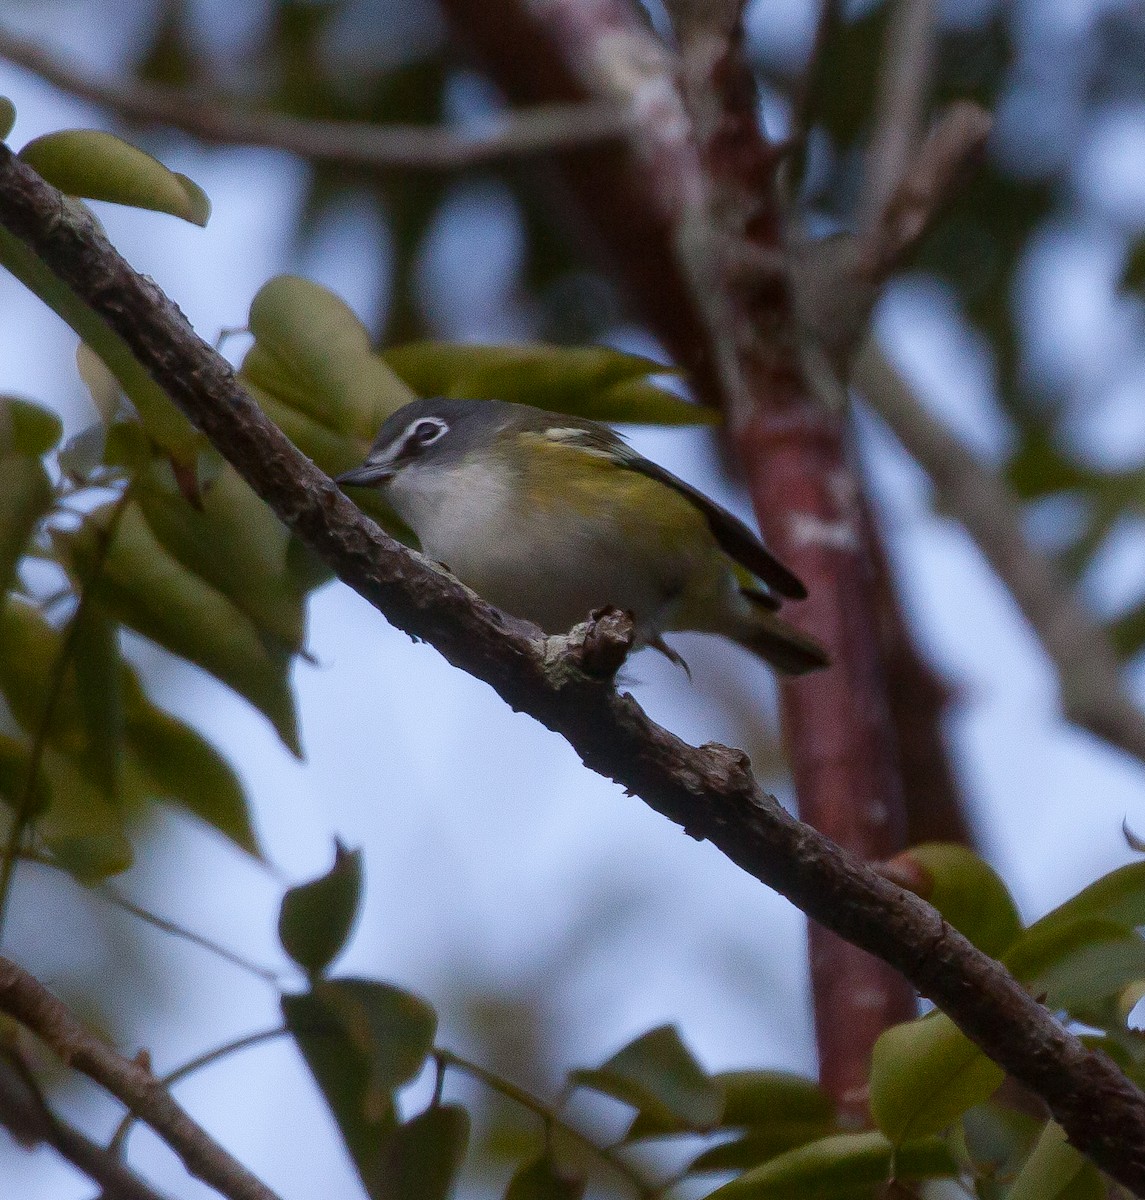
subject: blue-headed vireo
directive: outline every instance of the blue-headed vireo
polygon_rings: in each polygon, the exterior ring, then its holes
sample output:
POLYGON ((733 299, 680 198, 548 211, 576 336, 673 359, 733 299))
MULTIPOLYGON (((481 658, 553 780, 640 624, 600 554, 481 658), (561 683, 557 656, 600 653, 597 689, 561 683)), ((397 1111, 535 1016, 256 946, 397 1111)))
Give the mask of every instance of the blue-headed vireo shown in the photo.
POLYGON ((362 466, 338 477, 339 485, 376 487, 417 536, 424 551, 488 601, 553 633, 564 632, 608 604, 633 613, 637 646, 650 645, 679 660, 660 638, 666 630, 695 630, 723 634, 757 653, 781 673, 797 674, 828 665, 825 650, 776 615, 781 597, 803 599, 807 589, 742 522, 660 466, 640 456, 605 425, 515 403, 437 398, 412 401, 388 417, 362 466))

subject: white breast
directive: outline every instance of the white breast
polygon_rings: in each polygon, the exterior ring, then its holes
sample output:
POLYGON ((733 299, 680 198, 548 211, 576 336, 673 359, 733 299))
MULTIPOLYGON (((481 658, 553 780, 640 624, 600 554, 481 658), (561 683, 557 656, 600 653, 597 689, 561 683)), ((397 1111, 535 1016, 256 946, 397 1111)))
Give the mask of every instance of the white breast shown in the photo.
POLYGON ((597 518, 557 511, 522 511, 511 481, 501 471, 477 464, 461 464, 449 470, 437 466, 427 472, 414 463, 399 473, 388 488, 388 501, 418 536, 425 554, 448 567, 460 579, 496 606, 532 621, 551 633, 563 632, 587 617, 590 611, 610 603, 633 612, 650 634, 657 625, 659 615, 669 597, 662 582, 643 571, 633 571, 622 539, 604 512, 597 518))

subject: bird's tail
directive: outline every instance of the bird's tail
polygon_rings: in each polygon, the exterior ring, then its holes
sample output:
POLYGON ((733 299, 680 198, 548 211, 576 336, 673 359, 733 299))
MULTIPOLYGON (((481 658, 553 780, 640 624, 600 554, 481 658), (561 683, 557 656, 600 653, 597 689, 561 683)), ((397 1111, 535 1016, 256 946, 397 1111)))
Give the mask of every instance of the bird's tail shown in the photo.
POLYGON ((749 591, 744 595, 751 605, 750 618, 742 623, 735 636, 737 641, 761 657, 778 672, 789 675, 799 675, 829 666, 831 660, 824 648, 814 639, 802 633, 780 617, 766 605, 755 600, 749 591))

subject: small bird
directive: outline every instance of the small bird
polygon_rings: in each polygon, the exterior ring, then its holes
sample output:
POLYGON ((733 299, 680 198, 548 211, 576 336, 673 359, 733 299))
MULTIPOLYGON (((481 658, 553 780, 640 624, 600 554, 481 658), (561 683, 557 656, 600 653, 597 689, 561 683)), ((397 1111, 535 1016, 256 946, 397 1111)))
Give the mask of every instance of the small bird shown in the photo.
POLYGON ((340 486, 375 487, 419 538, 422 549, 489 602, 556 635, 608 604, 633 614, 636 647, 650 646, 682 663, 661 636, 665 631, 694 630, 722 634, 757 653, 782 674, 800 674, 829 664, 823 647, 775 615, 782 598, 804 599, 807 589, 741 521, 666 470, 635 452, 613 430, 596 422, 502 401, 431 398, 411 401, 387 418, 362 466, 336 478, 340 486))

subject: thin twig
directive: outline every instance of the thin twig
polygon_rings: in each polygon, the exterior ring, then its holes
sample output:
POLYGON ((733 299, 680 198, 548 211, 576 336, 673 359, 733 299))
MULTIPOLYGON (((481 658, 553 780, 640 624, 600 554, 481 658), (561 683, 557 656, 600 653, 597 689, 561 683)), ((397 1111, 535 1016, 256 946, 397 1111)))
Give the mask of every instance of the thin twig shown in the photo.
POLYGON ((904 175, 891 190, 880 211, 872 217, 861 235, 861 272, 870 282, 881 282, 898 267, 933 223, 938 213, 956 193, 959 181, 977 162, 984 150, 992 127, 992 118, 985 110, 970 101, 956 101, 945 110, 904 175))
POLYGON ((878 222, 889 199, 906 174, 909 164, 914 160, 925 123, 930 90, 935 37, 935 0, 896 0, 886 29, 881 64, 874 130, 867 155, 865 184, 857 222, 861 229, 869 228, 878 222))
POLYGON ((492 1090, 534 1113, 543 1121, 547 1129, 556 1129, 583 1148, 593 1157, 627 1182, 641 1198, 651 1197, 661 1189, 644 1179, 638 1170, 616 1153, 613 1148, 600 1145, 589 1136, 563 1119, 557 1110, 535 1095, 503 1078, 490 1070, 449 1050, 437 1048, 432 1052, 436 1061, 444 1067, 452 1067, 477 1080, 492 1090))
MULTIPOLYGON (((87 212, 69 205, 27 165, 0 144, 0 225, 20 239, 124 340, 140 363, 284 523, 342 578, 404 632, 432 643, 449 662, 489 683, 509 704, 564 736, 588 767, 619 783, 696 838, 709 840, 741 868, 788 898, 815 921, 896 968, 1002 1067, 1043 1098, 1073 1143, 1116 1179, 1145 1193, 1145 1095, 1106 1056, 1089 1050, 995 961, 985 956, 922 901, 844 853, 831 840, 798 821, 758 787, 744 753, 712 744, 696 749, 656 724, 605 675, 589 673, 586 651, 596 627, 591 622, 567 638, 545 639, 540 631, 491 607, 453 578, 381 531, 276 427, 238 383, 233 368, 195 334, 184 316, 153 281, 131 270, 87 212)), ((149 1073, 119 1057, 85 1033, 68 1011, 16 965, 0 958, 0 1007, 42 1035, 62 1056, 130 1104, 198 1170, 227 1180, 226 1195, 267 1199, 268 1193, 185 1116, 149 1073)))
POLYGON ((158 929, 187 941, 256 976, 273 985, 279 985, 283 976, 273 969, 259 965, 208 937, 167 918, 162 917, 128 899, 110 884, 104 882, 96 891, 115 906, 158 929))
POLYGON ((10 1045, 0 1056, 0 1124, 8 1130, 17 1144, 29 1148, 42 1144, 49 1145, 100 1188, 100 1200, 163 1200, 159 1193, 104 1148, 50 1110, 30 1070, 10 1045))
POLYGON ((15 807, 0 869, 0 938, 3 931, 15 866, 20 856, 20 848, 34 811, 37 782, 58 704, 83 622, 90 607, 95 588, 108 556, 122 515, 130 499, 131 490, 127 487, 112 508, 106 526, 100 533, 90 569, 83 581, 76 609, 68 625, 53 665, 46 698, 30 750, 26 777, 20 798, 15 807))
POLYGON ((0 1009, 40 1037, 65 1064, 90 1077, 143 1119, 178 1155, 190 1173, 232 1200, 279 1200, 278 1196, 234 1158, 183 1110, 147 1068, 120 1055, 84 1028, 76 1016, 27 972, 10 960, 0 957, 0 1009))
POLYGON ((33 43, 0 30, 0 57, 29 71, 62 90, 139 125, 157 124, 181 131, 208 143, 267 147, 288 152, 306 160, 367 168, 454 171, 496 161, 560 152, 613 141, 624 135, 625 115, 614 106, 593 103, 546 106, 500 113, 472 132, 425 126, 406 126, 297 118, 277 113, 256 111, 222 103, 199 93, 143 81, 99 80, 66 64, 33 43))
POLYGON ((1145 763, 1145 712, 1134 702, 1123 682, 1116 657, 1106 637, 1077 600, 1068 581, 1027 541, 1020 505, 1001 479, 984 465, 924 407, 872 341, 867 342, 856 361, 855 381, 873 409, 881 416, 934 483, 938 508, 961 522, 1016 601, 1057 671, 1063 711, 1069 720, 1145 763))
MULTIPOLYGON (((289 1032, 285 1027, 280 1026, 234 1039, 192 1058, 159 1078, 159 1083, 167 1089, 193 1074, 235 1053, 283 1036, 289 1032)), ((121 1120, 107 1146, 107 1152, 117 1157, 122 1157, 128 1135, 136 1122, 142 1119, 136 1112, 128 1111, 121 1120)))

